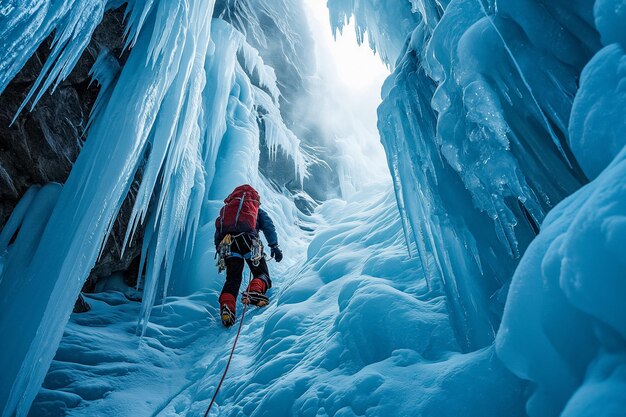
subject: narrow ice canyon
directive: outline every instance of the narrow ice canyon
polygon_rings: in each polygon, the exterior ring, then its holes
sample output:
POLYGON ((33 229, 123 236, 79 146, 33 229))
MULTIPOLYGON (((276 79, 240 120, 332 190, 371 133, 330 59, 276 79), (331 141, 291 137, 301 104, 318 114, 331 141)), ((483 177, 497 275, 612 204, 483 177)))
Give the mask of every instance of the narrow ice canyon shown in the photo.
MULTIPOLYGON (((0 408, 3 416, 224 416, 621 417, 626 415, 626 265, 621 255, 626 245, 626 41, 624 0, 32 0, 0 0, 0 335, 0 408), (272 282, 265 308, 237 304, 234 327, 224 327, 219 299, 225 279, 216 266, 215 223, 231 190, 248 183, 259 192, 261 208, 273 221, 284 259, 271 259, 266 233, 265 250, 272 282)), ((251 276, 245 268, 242 290, 251 276)))

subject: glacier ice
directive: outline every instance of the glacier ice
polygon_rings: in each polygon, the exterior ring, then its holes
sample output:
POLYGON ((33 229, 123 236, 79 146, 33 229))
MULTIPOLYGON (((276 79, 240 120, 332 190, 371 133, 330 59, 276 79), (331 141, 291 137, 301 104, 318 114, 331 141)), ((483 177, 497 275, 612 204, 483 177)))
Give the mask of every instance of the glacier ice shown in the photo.
MULTIPOLYGON (((607 242, 619 242, 619 185, 623 175, 619 170, 623 141, 623 36, 618 28, 625 10, 622 1, 572 2, 454 1, 446 2, 412 1, 423 19, 407 37, 391 78, 383 89, 384 102, 379 109, 379 124, 407 233, 412 232, 424 264, 432 252, 442 282, 431 282, 444 287, 459 340, 469 350, 492 343, 506 299, 506 314, 498 336, 499 356, 517 375, 535 385, 527 410, 530 415, 620 415, 623 405, 619 397, 623 352, 615 321, 610 328, 597 322, 623 316, 616 299, 604 299, 622 287, 610 272, 618 264, 607 242), (541 224, 541 231, 516 270, 516 264, 541 224), (596 177, 593 182, 557 206, 558 202, 596 177), (515 269, 511 293, 507 298, 508 279, 515 269), (593 294, 602 298, 580 302, 593 294), (584 263, 597 261, 593 268, 585 268, 584 263)), ((367 28, 356 29, 370 33, 385 32, 371 12, 367 28)), ((360 19, 362 4, 340 1, 360 19)), ((407 14, 398 7, 383 11, 400 21, 407 14)))
POLYGON ((595 56, 586 67, 581 76, 580 89, 574 101, 570 123, 570 135, 569 139, 572 150, 587 176, 591 179, 596 178, 621 150, 626 143, 623 133, 626 129, 623 114, 626 93, 623 86, 624 81, 624 70, 626 62, 623 43, 610 43, 595 56))
MULTIPOLYGON (((418 253, 424 262, 432 252, 439 275, 431 277, 431 285, 444 287, 449 300, 459 339, 468 350, 490 344, 498 327, 508 283, 521 254, 534 236, 546 213, 557 202, 587 182, 568 146, 568 122, 578 75, 599 45, 598 35, 589 28, 593 20, 591 5, 583 8, 581 4, 540 6, 538 2, 523 6, 520 2, 500 2, 497 8, 489 2, 471 1, 431 2, 414 0, 412 10, 386 9, 384 13, 406 20, 406 13, 417 13, 422 16, 407 36, 396 62, 394 72, 383 88, 383 102, 379 110, 379 127, 397 192, 400 211, 405 218, 406 234, 417 242, 418 253), (555 32, 560 34, 562 42, 552 43, 555 32), (539 59, 544 65, 534 65, 539 59)), ((367 30, 374 33, 385 30, 374 22, 367 30)))
MULTIPOLYGON (((122 67, 104 50, 90 72, 101 88, 84 147, 67 183, 31 187, 0 234, 0 334, 16 343, 3 347, 0 397, 4 416, 25 415, 39 390, 31 413, 172 415, 202 413, 213 391, 231 335, 217 327, 214 301, 221 279, 213 270, 212 223, 224 194, 245 181, 260 189, 264 206, 276 220, 287 260, 274 268, 278 276, 270 308, 252 313, 230 378, 218 400, 219 412, 231 415, 293 415, 459 415, 553 416, 618 415, 623 411, 625 318, 621 264, 625 125, 623 1, 413 0, 329 0, 330 24, 336 34, 353 20, 358 42, 366 42, 393 71, 384 86, 377 121, 391 176, 361 189, 351 177, 367 177, 372 167, 354 150, 353 120, 339 116, 341 123, 324 123, 327 90, 320 89, 310 52, 314 45, 299 1, 275 0, 133 1, 126 5, 128 60, 122 67), (146 269, 143 302, 139 307, 114 291, 92 296, 94 311, 70 318, 71 308, 138 170, 142 178, 126 243, 139 223, 146 225, 140 271, 146 269), (315 203, 339 190, 345 199, 315 203), (419 255, 419 264, 406 257, 407 248, 419 255)), ((9 3, 1 8, 0 93, 44 38, 54 33, 51 55, 24 105, 31 104, 70 73, 106 10, 121 3, 90 0, 40 1, 31 4, 9 3)), ((343 117, 341 103, 332 108, 343 117)))
MULTIPOLYGON (((87 140, 67 182, 59 192, 58 199, 41 218, 45 229, 27 238, 28 250, 10 250, 2 276, 3 291, 11 298, 10 286, 21 281, 21 296, 12 303, 5 303, 0 326, 6 337, 23 341, 6 350, 1 360, 6 372, 1 384, 0 401, 5 405, 3 415, 25 414, 43 379, 71 311, 72 303, 95 261, 138 167, 143 163, 143 175, 132 222, 147 221, 148 231, 144 238, 142 264, 146 266, 145 294, 141 315, 141 331, 145 332, 148 318, 160 284, 165 294, 177 255, 183 258, 198 227, 205 199, 215 195, 222 196, 225 188, 238 181, 258 183, 258 127, 255 112, 257 103, 272 112, 265 118, 275 124, 266 136, 274 149, 280 146, 293 160, 299 175, 304 175, 304 161, 295 136, 289 134, 289 129, 274 117, 277 97, 266 97, 277 90, 271 69, 265 67, 258 55, 244 53, 240 64, 237 52, 246 48, 243 36, 220 20, 212 29, 212 3, 136 2, 129 12, 130 42, 133 46, 127 61, 115 79, 115 85, 102 90, 97 112, 90 124, 87 140), (229 162, 239 174, 230 176, 232 183, 213 184, 214 173, 203 167, 219 167, 229 162), (20 310, 29 312, 18 325, 13 318, 20 310), (235 142, 242 153, 229 152, 235 142), (257 86, 250 80, 256 75, 257 86)), ((78 41, 65 48, 62 56, 80 54, 84 45, 78 41)), ((56 62, 57 67, 70 67, 74 61, 64 58, 56 62)), ((99 59, 94 75, 107 75, 103 65, 99 59)), ((24 6, 9 11, 10 16, 30 11, 24 6)), ((53 79, 44 72, 39 77, 45 87, 53 79)), ((24 17, 20 22, 26 26, 33 23, 24 17)), ((111 82, 110 78, 100 76, 99 82, 111 82)), ((24 40, 19 40, 12 47, 17 50, 24 40)), ((11 249, 19 248, 20 238, 11 249)))
POLYGON ((342 31, 347 23, 354 17, 357 42, 363 43, 367 33, 369 46, 375 51, 388 66, 393 67, 396 59, 400 54, 408 33, 412 31, 414 27, 420 20, 420 16, 415 13, 414 5, 405 0, 382 1, 378 0, 357 1, 353 0, 329 0, 328 5, 332 30, 335 34, 342 31))
POLYGON ((625 381, 623 376, 624 358, 623 341, 626 333, 623 324, 626 311, 620 295, 625 289, 621 272, 624 266, 619 253, 624 243, 624 152, 620 152, 611 165, 592 182, 559 204, 545 219, 540 235, 529 247, 513 277, 501 329, 496 340, 499 357, 520 377, 532 381, 535 388, 528 406, 529 416, 550 416, 619 415, 624 409, 623 388, 625 381))
POLYGON ((625 356, 624 350, 626 309, 620 294, 624 294, 623 259, 619 254, 624 245, 625 198, 623 181, 625 164, 623 111, 626 107, 626 96, 622 87, 626 76, 623 70, 624 52, 624 39, 614 35, 614 29, 623 14, 623 3, 616 1, 598 1, 593 10, 604 47, 586 64, 574 103, 569 128, 572 150, 585 172, 593 181, 557 205, 547 216, 537 239, 530 245, 514 274, 500 332, 496 340, 498 354, 512 371, 522 378, 531 381, 534 387, 527 409, 531 417, 560 415, 568 417, 594 415, 616 416, 622 414, 626 404, 623 397, 625 356))

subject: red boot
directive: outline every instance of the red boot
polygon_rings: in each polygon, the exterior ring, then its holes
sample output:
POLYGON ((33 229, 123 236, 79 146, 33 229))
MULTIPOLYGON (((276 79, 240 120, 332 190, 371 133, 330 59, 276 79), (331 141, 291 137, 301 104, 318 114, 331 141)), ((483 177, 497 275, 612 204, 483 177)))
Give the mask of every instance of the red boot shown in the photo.
POLYGON ((267 289, 265 281, 259 278, 254 278, 249 284, 247 289, 242 295, 242 303, 247 304, 251 304, 260 307, 266 306, 269 302, 269 298, 264 295, 267 289))
POLYGON ((249 284, 248 287, 248 291, 250 292, 254 292, 262 294, 265 294, 266 290, 267 290, 265 281, 260 278, 253 278, 249 284))
POLYGON ((234 325, 236 318, 236 301, 235 297, 231 294, 227 293, 222 293, 219 298, 221 320, 224 326, 227 327, 234 325))

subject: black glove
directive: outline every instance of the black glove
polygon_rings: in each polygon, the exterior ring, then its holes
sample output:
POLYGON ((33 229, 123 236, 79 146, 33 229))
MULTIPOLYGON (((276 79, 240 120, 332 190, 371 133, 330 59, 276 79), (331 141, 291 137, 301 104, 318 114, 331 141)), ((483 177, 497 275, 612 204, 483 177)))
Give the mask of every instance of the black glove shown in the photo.
POLYGON ((281 261, 283 258, 283 254, 281 250, 277 244, 275 245, 270 246, 271 250, 271 257, 273 257, 276 261, 277 262, 281 262, 281 261))

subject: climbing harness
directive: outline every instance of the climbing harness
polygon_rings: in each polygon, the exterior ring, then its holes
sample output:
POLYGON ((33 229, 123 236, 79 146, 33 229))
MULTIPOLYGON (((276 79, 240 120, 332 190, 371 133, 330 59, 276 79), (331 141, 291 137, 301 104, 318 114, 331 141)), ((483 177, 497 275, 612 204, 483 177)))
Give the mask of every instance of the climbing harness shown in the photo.
POLYGON ((230 234, 226 234, 218 246, 215 257, 218 259, 216 265, 218 268, 218 273, 220 273, 226 269, 226 259, 233 256, 248 259, 252 262, 253 266, 258 267, 261 259, 264 257, 264 247, 262 241, 255 237, 251 237, 251 244, 249 244, 245 238, 243 240, 248 250, 245 256, 238 253, 233 253, 231 249, 232 244, 234 241, 241 252, 237 238, 244 235, 244 233, 239 234, 234 236, 230 234))
MULTIPOLYGON (((235 337, 234 341, 226 366, 219 383, 208 407, 204 415, 204 417, 208 416, 211 408, 214 403, 217 396, 228 371, 230 365, 233 357, 234 353, 241 331, 244 319, 248 304, 244 304, 241 318, 237 333, 235 337)), ((252 278, 252 271, 250 271, 250 277, 247 284, 249 284, 252 278)))

